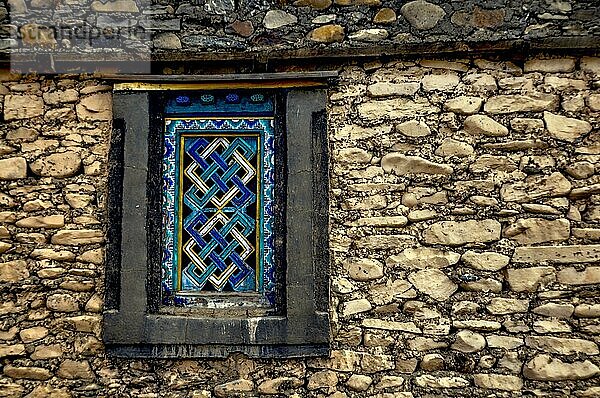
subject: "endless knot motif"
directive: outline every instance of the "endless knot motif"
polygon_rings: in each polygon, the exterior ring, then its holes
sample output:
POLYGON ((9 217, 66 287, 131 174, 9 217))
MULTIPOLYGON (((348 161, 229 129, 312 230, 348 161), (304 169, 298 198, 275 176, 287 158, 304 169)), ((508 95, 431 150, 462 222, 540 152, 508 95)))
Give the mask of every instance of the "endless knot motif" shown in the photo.
POLYGON ((274 134, 274 124, 271 118, 230 118, 219 119, 212 118, 168 119, 165 124, 163 163, 163 194, 162 209, 163 223, 162 300, 165 305, 196 305, 206 293, 217 292, 259 293, 269 305, 273 305, 276 298, 276 280, 274 256, 274 134))
POLYGON ((189 238, 182 241, 182 250, 190 259, 189 265, 183 267, 182 271, 187 281, 194 284, 197 289, 201 289, 209 282, 215 290, 222 291, 228 284, 233 291, 247 291, 255 289, 255 270, 247 261, 255 251, 252 240, 256 240, 256 219, 248 213, 256 213, 256 159, 258 148, 258 137, 252 137, 185 137, 184 142, 184 153, 190 160, 183 172, 190 186, 183 193, 184 208, 189 209, 189 214, 183 218, 183 227, 189 238))

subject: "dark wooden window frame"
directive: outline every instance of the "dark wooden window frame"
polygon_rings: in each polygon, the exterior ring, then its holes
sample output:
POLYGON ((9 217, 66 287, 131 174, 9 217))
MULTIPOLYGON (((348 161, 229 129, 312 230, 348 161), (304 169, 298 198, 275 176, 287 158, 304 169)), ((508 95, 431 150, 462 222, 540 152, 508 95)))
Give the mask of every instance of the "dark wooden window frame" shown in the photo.
POLYGON ((113 100, 114 123, 111 140, 108 203, 109 217, 103 337, 108 355, 125 357, 178 358, 209 357, 225 357, 234 351, 257 357, 294 357, 327 355, 329 351, 328 280, 330 262, 328 218, 328 150, 325 107, 327 98, 325 79, 335 74, 321 72, 309 74, 234 75, 218 77, 184 77, 194 83, 179 80, 163 82, 164 78, 148 78, 143 83, 138 75, 135 82, 116 83, 113 100), (285 110, 277 116, 283 119, 286 147, 278 156, 285 156, 286 180, 285 205, 285 292, 282 310, 275 315, 232 315, 216 310, 210 315, 187 312, 165 314, 159 311, 160 283, 159 271, 161 239, 160 234, 161 162, 162 128, 161 109, 155 109, 157 90, 176 89, 228 88, 232 82, 253 87, 280 88, 285 110))

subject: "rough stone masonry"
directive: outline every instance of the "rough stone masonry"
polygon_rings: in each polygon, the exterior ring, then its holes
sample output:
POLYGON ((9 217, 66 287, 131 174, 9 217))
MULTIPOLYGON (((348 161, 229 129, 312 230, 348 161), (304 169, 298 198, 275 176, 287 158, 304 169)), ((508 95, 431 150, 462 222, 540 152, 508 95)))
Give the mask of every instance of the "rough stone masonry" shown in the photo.
POLYGON ((4 120, 0 128, 0 397, 55 398, 78 397, 221 397, 248 396, 417 398, 422 397, 570 397, 587 398, 600 397, 600 172, 600 58, 591 57, 530 58, 523 62, 482 58, 393 60, 347 63, 329 94, 329 124, 331 151, 331 246, 333 251, 330 307, 332 322, 332 352, 329 358, 277 360, 250 359, 236 354, 225 360, 119 360, 106 357, 101 341, 108 144, 112 120, 111 85, 87 76, 1 75, 0 94, 4 120))
POLYGON ((181 54, 198 59, 247 59, 259 53, 264 58, 296 56, 300 54, 362 54, 397 53, 406 48, 418 48, 422 51, 434 54, 441 49, 462 50, 469 48, 489 48, 489 42, 510 43, 500 47, 511 49, 513 44, 526 40, 529 47, 556 48, 560 39, 568 40, 570 48, 588 48, 599 45, 600 37, 598 22, 600 6, 596 0, 548 0, 506 1, 464 0, 460 1, 426 0, 164 0, 157 2, 138 0, 66 1, 59 3, 49 0, 7 0, 8 6, 0 3, 0 53, 5 49, 26 54, 37 54, 57 51, 62 54, 86 55, 86 60, 103 61, 108 54, 114 56, 113 46, 122 53, 121 42, 126 44, 125 50, 150 50, 157 59, 181 59, 181 54))

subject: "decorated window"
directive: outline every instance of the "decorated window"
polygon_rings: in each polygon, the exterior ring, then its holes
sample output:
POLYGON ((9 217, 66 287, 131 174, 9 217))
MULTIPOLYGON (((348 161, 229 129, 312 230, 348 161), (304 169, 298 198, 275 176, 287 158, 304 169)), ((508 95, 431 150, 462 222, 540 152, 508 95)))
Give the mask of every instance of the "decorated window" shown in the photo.
POLYGON ((253 304, 271 306, 275 304, 274 221, 274 197, 275 169, 274 116, 275 106, 273 96, 267 93, 252 91, 212 91, 199 94, 170 95, 165 108, 162 215, 163 219, 162 304, 190 306, 213 302, 227 305, 223 301, 224 294, 238 294, 240 299, 253 304))
POLYGON ((229 80, 192 83, 137 82, 116 84, 113 96, 113 130, 109 155, 108 234, 103 338, 108 355, 124 357, 167 358, 224 357, 236 351, 257 357, 289 357, 327 355, 329 351, 328 285, 329 253, 328 210, 328 149, 325 112, 326 92, 321 72, 310 75, 287 74, 257 75, 258 81, 237 81, 250 77, 230 74, 229 80))

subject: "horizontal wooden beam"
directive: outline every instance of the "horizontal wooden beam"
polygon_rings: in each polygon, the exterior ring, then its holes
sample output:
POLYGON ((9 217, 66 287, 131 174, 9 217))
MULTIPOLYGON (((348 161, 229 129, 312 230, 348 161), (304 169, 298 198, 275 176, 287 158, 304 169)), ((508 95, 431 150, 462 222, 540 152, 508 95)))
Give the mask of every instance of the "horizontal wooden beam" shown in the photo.
POLYGON ((204 90, 227 89, 238 89, 267 88, 279 89, 283 88, 310 87, 325 87, 327 82, 319 81, 293 80, 281 81, 268 81, 224 81, 188 83, 170 83, 166 82, 162 83, 144 82, 128 82, 114 83, 113 89, 116 91, 129 91, 188 90, 204 90))
POLYGON ((235 82, 260 82, 265 81, 272 82, 320 80, 338 77, 338 71, 309 71, 307 72, 290 72, 268 73, 228 74, 198 75, 147 75, 125 74, 99 74, 98 77, 108 80, 112 80, 120 82, 138 82, 164 84, 177 83, 202 83, 227 82, 227 84, 231 84, 235 82))
POLYGON ((327 79, 335 78, 339 74, 335 71, 318 71, 316 72, 268 73, 197 75, 98 75, 102 79, 114 81, 114 90, 123 91, 183 90, 232 89, 259 88, 283 88, 306 87, 322 87, 327 85, 327 79))

